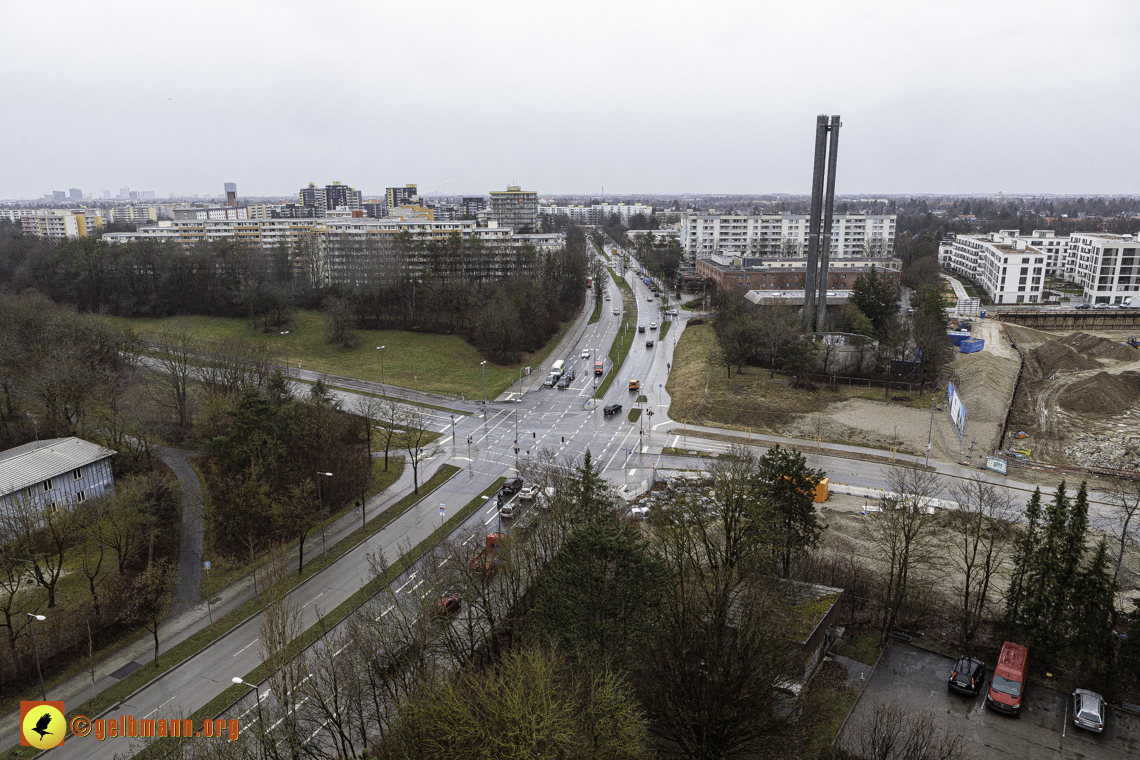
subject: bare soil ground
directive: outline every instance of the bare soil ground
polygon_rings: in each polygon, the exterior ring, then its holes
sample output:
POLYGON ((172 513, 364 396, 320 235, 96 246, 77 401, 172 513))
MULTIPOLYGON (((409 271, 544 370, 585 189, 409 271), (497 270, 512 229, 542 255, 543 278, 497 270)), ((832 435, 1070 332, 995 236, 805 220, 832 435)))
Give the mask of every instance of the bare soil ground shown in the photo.
MULTIPOLYGON (((678 421, 706 421, 731 428, 864 445, 913 454, 924 453, 930 422, 930 395, 856 385, 817 386, 811 389, 795 389, 780 375, 774 381, 765 369, 747 368, 745 374, 728 374, 722 364, 717 366, 715 336, 711 324, 686 328, 677 347, 667 388, 672 398, 670 417, 678 421)), ((943 446, 939 438, 949 436, 949 425, 935 422, 935 457, 957 461, 957 448, 949 437, 950 447, 943 446)))
POLYGON ((1015 337, 1026 352, 1026 368, 1011 419, 1011 432, 1024 431, 1029 437, 1018 441, 1030 449, 1035 460, 1075 466, 1095 465, 1135 470, 1140 468, 1135 452, 1140 440, 1136 435, 1140 414, 1140 350, 1119 344, 1129 336, 1123 333, 1047 333, 1026 328, 1015 328, 1015 337))

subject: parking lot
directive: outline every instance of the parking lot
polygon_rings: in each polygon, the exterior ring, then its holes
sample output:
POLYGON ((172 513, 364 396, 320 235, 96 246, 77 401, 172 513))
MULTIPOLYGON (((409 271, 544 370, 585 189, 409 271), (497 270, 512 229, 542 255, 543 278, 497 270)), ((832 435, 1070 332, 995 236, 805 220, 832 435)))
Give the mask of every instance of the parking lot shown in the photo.
MULTIPOLYGON (((874 700, 892 700, 917 711, 929 707, 938 722, 966 736, 971 751, 976 758, 1119 759, 1140 757, 1140 716, 1114 709, 1107 711, 1105 733, 1098 735, 1075 728, 1072 724, 1071 695, 1033 684, 1028 685, 1022 713, 1016 718, 998 715, 984 707, 984 690, 974 698, 949 692, 946 684, 954 663, 954 659, 892 641, 837 743, 847 747, 855 724, 869 712, 874 700)), ((987 685, 993 672, 987 674, 987 685)))

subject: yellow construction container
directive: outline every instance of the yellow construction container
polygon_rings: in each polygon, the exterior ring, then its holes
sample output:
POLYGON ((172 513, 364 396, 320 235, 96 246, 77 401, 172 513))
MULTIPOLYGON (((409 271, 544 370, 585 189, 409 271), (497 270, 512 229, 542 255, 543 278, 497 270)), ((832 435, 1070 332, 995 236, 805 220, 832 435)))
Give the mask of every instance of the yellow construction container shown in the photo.
POLYGON ((823 478, 817 486, 814 493, 813 498, 813 503, 822 503, 826 501, 829 494, 829 478, 823 478))

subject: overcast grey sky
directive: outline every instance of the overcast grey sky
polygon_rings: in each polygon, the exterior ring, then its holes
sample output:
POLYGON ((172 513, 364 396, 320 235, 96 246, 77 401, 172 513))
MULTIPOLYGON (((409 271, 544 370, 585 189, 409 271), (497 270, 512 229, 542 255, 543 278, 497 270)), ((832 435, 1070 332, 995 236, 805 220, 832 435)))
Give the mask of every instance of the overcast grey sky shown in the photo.
POLYGON ((23 2, 0 0, 0 70, 4 71, 0 198, 41 196, 52 189, 117 190, 121 187, 167 193, 221 193, 223 181, 236 181, 241 195, 288 194, 307 183, 338 180, 374 195, 390 185, 417 182, 422 192, 481 193, 513 183, 544 193, 808 193, 816 114, 842 114, 837 193, 949 192, 1140 193, 1140 2, 1133 0, 930 2, 926 0, 838 2, 440 2, 23 2))

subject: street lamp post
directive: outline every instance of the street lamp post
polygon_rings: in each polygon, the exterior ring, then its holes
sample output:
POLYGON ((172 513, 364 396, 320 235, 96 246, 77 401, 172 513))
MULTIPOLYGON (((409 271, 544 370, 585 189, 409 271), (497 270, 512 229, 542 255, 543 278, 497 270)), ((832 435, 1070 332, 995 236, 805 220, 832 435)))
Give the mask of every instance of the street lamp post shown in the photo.
POLYGON ((386 391, 384 373, 384 356, 383 352, 386 346, 381 346, 376 348, 381 352, 381 362, 382 384, 382 391, 386 391))
POLYGON ((486 408, 487 401, 486 396, 485 373, 485 369, 486 359, 480 363, 482 368, 483 397, 483 411, 484 419, 487 420, 487 406, 486 408))
MULTIPOLYGON (((317 481, 318 489, 318 498, 321 511, 322 527, 322 550, 325 562, 327 562, 327 548, 325 538, 325 514, 323 506, 323 499, 321 491, 321 478, 318 477, 317 481)), ((317 472, 317 476, 331 477, 334 475, 330 472, 317 472)))
POLYGON ((246 682, 240 677, 235 677, 231 679, 233 684, 240 685, 245 685, 254 689, 257 709, 259 726, 262 733, 263 740, 260 742, 262 746, 262 757, 266 757, 266 752, 264 744, 264 722, 262 716, 259 689, 257 685, 246 682))
POLYGON ((285 350, 286 370, 286 374, 287 378, 290 374, 290 367, 288 355, 288 336, 291 331, 283 331, 279 333, 285 337, 285 350))
POLYGON ((25 613, 32 619, 29 623, 29 633, 30 633, 36 660, 38 674, 41 687, 41 695, 43 701, 47 701, 42 672, 38 655, 38 650, 34 636, 34 629, 32 621, 37 621, 42 622, 46 620, 46 616, 29 613, 25 613))

